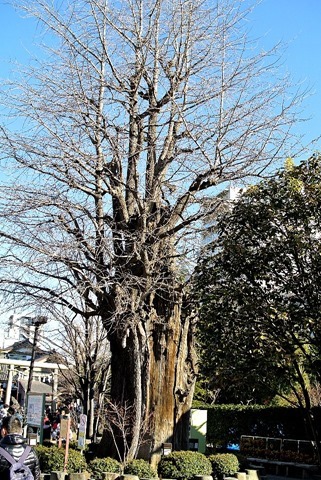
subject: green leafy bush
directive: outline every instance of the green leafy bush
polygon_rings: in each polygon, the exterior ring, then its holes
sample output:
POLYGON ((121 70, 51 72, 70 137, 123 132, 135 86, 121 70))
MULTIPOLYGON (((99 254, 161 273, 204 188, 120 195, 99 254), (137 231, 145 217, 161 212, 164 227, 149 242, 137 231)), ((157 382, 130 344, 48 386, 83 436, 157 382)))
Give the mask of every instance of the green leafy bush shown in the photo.
POLYGON ((214 477, 219 480, 223 479, 225 475, 229 476, 230 475, 234 475, 239 469, 239 463, 238 459, 235 454, 227 453, 223 453, 221 454, 214 454, 209 456, 208 459, 210 460, 212 467, 212 473, 214 477))
POLYGON ((120 462, 115 459, 108 457, 102 458, 96 458, 90 461, 88 465, 88 469, 91 474, 91 479, 96 480, 101 480, 103 477, 102 472, 117 473, 121 473, 122 470, 120 462))
MULTIPOLYGON (((54 446, 46 446, 40 445, 34 448, 39 459, 40 469, 42 473, 49 473, 53 471, 62 471, 64 468, 65 453, 65 449, 54 446)), ((67 472, 72 473, 82 472, 86 471, 87 467, 86 461, 81 452, 74 450, 69 450, 68 460, 67 467, 67 472)))
POLYGON ((129 474, 136 475, 140 478, 157 478, 158 476, 156 470, 146 461, 142 459, 135 459, 130 462, 125 468, 125 474, 129 474))
POLYGON ((87 470, 87 464, 85 459, 81 452, 71 449, 73 450, 69 450, 67 468, 67 472, 72 473, 83 472, 87 470))
POLYGON ((176 451, 162 457, 158 466, 158 474, 164 478, 172 478, 180 480, 187 480, 191 479, 196 475, 210 475, 212 472, 212 466, 210 461, 203 453, 188 451, 176 451))
POLYGON ((62 471, 64 467, 64 450, 58 448, 53 446, 50 447, 46 446, 39 445, 35 447, 35 448, 39 461, 41 473, 49 473, 52 471, 62 471))

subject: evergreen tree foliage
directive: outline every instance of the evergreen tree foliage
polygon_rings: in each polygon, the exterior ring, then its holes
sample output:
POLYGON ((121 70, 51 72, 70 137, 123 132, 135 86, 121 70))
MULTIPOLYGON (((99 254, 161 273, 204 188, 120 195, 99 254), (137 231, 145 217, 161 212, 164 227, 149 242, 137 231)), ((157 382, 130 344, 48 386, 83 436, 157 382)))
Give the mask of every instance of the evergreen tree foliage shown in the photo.
POLYGON ((217 238, 207 249, 198 267, 195 279, 195 288, 200 305, 199 341, 201 358, 200 367, 212 390, 219 388, 233 401, 265 400, 276 393, 284 395, 292 391, 298 404, 308 410, 312 407, 309 392, 312 383, 320 380, 320 361, 321 253, 320 237, 321 233, 321 159, 319 155, 314 156, 296 167, 290 159, 286 163, 285 168, 274 177, 248 189, 232 210, 222 215, 217 224, 217 238))

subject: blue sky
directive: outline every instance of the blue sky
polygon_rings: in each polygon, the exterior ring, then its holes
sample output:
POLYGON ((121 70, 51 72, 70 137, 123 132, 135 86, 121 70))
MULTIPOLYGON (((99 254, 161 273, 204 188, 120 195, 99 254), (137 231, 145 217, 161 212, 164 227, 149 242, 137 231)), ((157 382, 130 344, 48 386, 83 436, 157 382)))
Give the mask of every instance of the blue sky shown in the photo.
MULTIPOLYGON (((305 100, 304 116, 311 119, 303 124, 298 128, 306 135, 306 144, 321 135, 321 13, 321 0, 263 0, 250 16, 253 23, 252 27, 255 34, 261 37, 261 43, 265 46, 270 47, 279 41, 287 42, 287 48, 284 58, 284 64, 291 76, 294 84, 301 84, 311 89, 311 96, 305 100)), ((321 141, 318 141, 313 148, 321 150, 321 141)))
MULTIPOLYGON (((255 36, 261 37, 260 42, 265 49, 280 41, 288 43, 288 47, 284 57, 284 65, 292 76, 295 85, 303 82, 304 86, 311 88, 312 96, 306 99, 304 106, 304 116, 311 119, 297 127, 305 136, 307 144, 321 134, 321 0, 262 0, 251 15, 249 19, 249 26, 255 36)), ((29 52, 34 50, 34 44, 37 40, 37 24, 31 19, 23 19, 7 4, 0 1, 0 16, 1 20, 0 37, 0 77, 7 76, 10 70, 10 61, 25 61, 29 52)), ((321 150, 321 140, 311 147, 311 153, 317 149, 321 150)))

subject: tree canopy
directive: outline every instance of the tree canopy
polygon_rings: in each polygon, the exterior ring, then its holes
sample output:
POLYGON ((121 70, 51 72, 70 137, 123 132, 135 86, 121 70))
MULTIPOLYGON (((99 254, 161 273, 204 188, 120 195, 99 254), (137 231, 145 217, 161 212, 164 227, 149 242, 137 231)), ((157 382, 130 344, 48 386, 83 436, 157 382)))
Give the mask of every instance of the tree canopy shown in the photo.
POLYGON ((263 393, 280 394, 293 390, 300 405, 310 409, 309 384, 320 380, 320 365, 321 249, 321 157, 316 155, 296 167, 291 160, 287 161, 285 168, 272 178, 251 187, 233 204, 228 212, 222 215, 217 224, 217 237, 204 254, 199 266, 195 281, 200 307, 199 339, 201 347, 201 363, 203 372, 208 376, 213 387, 223 384, 228 396, 230 384, 235 387, 243 401, 260 398, 256 392, 264 387, 263 393))

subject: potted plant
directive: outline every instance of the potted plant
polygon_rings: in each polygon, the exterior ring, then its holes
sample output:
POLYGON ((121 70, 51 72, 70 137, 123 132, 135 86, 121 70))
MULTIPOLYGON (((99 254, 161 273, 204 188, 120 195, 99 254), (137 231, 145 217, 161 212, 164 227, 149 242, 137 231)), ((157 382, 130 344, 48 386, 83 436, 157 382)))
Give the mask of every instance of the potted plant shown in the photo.
POLYGON ((223 480, 225 476, 232 476, 238 471, 239 467, 239 463, 238 459, 235 454, 227 453, 220 454, 213 454, 208 457, 212 465, 212 470, 214 478, 218 480, 223 480))
POLYGON ((158 472, 161 477, 169 479, 170 478, 180 480, 192 480, 195 475, 211 475, 212 471, 212 465, 208 458, 203 454, 199 452, 185 451, 175 451, 161 458, 158 467, 158 472))
POLYGON ((46 446, 40 445, 35 448, 39 461, 41 473, 46 474, 50 473, 50 480, 65 480, 67 473, 69 474, 69 480, 86 480, 86 475, 87 465, 84 457, 79 451, 72 449, 69 450, 66 472, 64 469, 65 455, 65 450, 54 445, 52 446, 46 446))
POLYGON ((121 474, 122 470, 121 464, 116 460, 110 457, 106 457, 102 458, 95 458, 88 463, 88 469, 91 475, 91 480, 114 480, 121 474))
POLYGON ((138 476, 140 480, 147 479, 154 479, 158 477, 156 470, 145 460, 143 459, 134 459, 126 465, 124 472, 124 473, 128 475, 128 474, 138 476))

